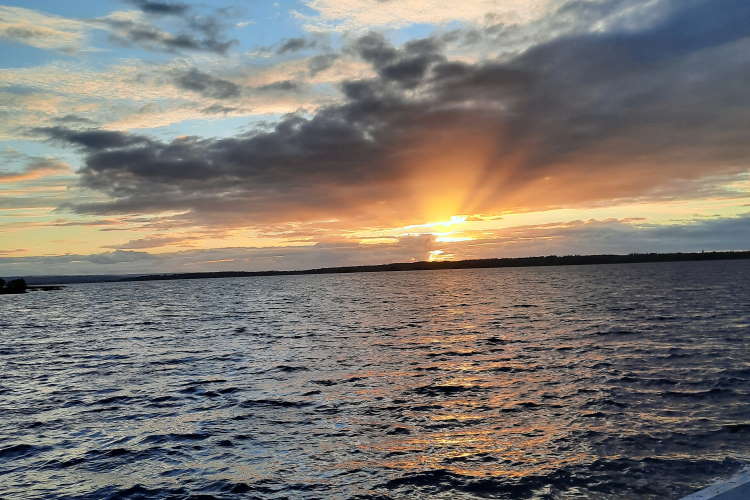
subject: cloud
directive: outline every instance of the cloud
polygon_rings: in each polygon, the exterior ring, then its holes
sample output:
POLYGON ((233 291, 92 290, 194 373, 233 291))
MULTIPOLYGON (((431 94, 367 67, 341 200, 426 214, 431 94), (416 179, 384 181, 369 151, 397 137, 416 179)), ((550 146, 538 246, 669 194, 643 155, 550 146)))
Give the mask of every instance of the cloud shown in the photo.
POLYGON ((281 55, 296 52, 303 50, 317 48, 321 40, 313 38, 298 37, 296 38, 290 38, 283 41, 276 50, 276 53, 281 55))
POLYGON ((328 54, 321 54, 311 57, 308 62, 309 70, 311 76, 315 76, 319 73, 328 69, 341 57, 337 54, 330 53, 328 54))
POLYGON ((83 256, 78 257, 81 260, 102 265, 119 264, 133 262, 145 261, 154 259, 154 256, 145 252, 140 252, 120 250, 117 250, 112 252, 83 256))
POLYGON ((481 22, 489 15, 496 19, 511 23, 519 23, 528 22, 545 14, 555 4, 551 0, 469 0, 461 2, 460 6, 439 0, 390 0, 373 2, 372 0, 307 0, 306 5, 317 12, 316 16, 299 16, 307 21, 309 29, 371 29, 377 27, 397 28, 415 24, 444 24, 458 21, 471 22, 481 22))
POLYGON ((234 112, 242 110, 236 107, 232 107, 217 105, 215 104, 210 106, 206 107, 201 110, 201 113, 206 114, 225 114, 234 112))
POLYGON ((256 90, 263 92, 275 91, 276 92, 292 92, 297 91, 301 88, 299 84, 290 80, 284 80, 257 87, 256 90))
POLYGON ((13 183, 39 179, 44 177, 64 175, 72 173, 70 166, 60 161, 43 158, 34 158, 19 172, 0 172, 0 184, 9 183, 13 183))
POLYGON ((187 4, 178 2, 165 2, 149 0, 127 0, 127 2, 137 7, 142 11, 146 13, 158 15, 182 15, 186 14, 190 7, 187 4))
MULTIPOLYGON (((224 31, 228 26, 219 15, 186 15, 182 14, 177 18, 182 22, 178 33, 171 33, 160 28, 138 12, 121 11, 93 21, 97 25, 106 29, 110 32, 110 38, 115 42, 125 46, 138 46, 148 50, 170 52, 180 52, 189 51, 208 52, 223 55, 237 41, 224 38, 224 31)), ((150 5, 156 5, 152 2, 146 2, 150 5)))
POLYGON ((106 246, 103 248, 124 249, 130 250, 135 249, 148 249, 161 247, 180 243, 180 246, 191 246, 189 243, 194 239, 186 237, 154 236, 150 236, 144 238, 131 240, 123 244, 106 246))
POLYGON ((342 83, 345 101, 310 114, 288 115, 272 130, 262 129, 219 140, 186 137, 169 142, 116 132, 72 132, 59 128, 47 129, 48 135, 83 149, 86 163, 81 172, 82 186, 108 194, 109 202, 72 204, 74 211, 93 214, 183 212, 186 220, 202 224, 252 225, 293 220, 345 219, 353 221, 422 222, 462 213, 494 213, 580 206, 636 199, 676 199, 723 194, 722 185, 746 170, 750 147, 746 140, 750 111, 743 105, 750 68, 742 62, 750 46, 750 4, 733 0, 673 2, 671 14, 643 28, 567 36, 539 44, 511 59, 470 62, 448 59, 438 38, 419 39, 396 48, 378 35, 361 36, 347 50, 371 64, 375 77, 342 83))
POLYGON ((38 275, 41 268, 47 274, 153 273, 217 270, 256 270, 308 268, 341 265, 362 265, 373 262, 387 262, 420 260, 428 255, 431 237, 408 237, 391 244, 365 245, 355 242, 337 241, 306 245, 275 247, 239 247, 204 250, 188 250, 155 254, 139 251, 123 250, 85 255, 76 254, 34 257, 0 257, 0 273, 8 275, 38 275))
POLYGON ((535 226, 521 226, 500 230, 490 237, 464 242, 442 247, 458 254, 463 258, 518 257, 534 255, 598 254, 609 253, 621 254, 630 253, 713 251, 750 249, 750 213, 738 217, 695 220, 684 223, 663 225, 649 224, 636 220, 600 220, 576 221, 535 226))
POLYGON ((750 214, 733 218, 693 221, 689 223, 660 226, 625 220, 595 220, 506 228, 472 241, 441 243, 431 235, 390 238, 388 242, 362 243, 349 240, 328 241, 312 244, 269 247, 240 247, 190 250, 152 254, 145 252, 124 250, 86 255, 67 255, 32 257, 0 257, 0 275, 39 275, 41 269, 46 274, 157 273, 231 270, 250 271, 300 269, 427 260, 432 252, 441 251, 458 259, 553 255, 646 252, 673 252, 750 249, 750 214))
POLYGON ((140 136, 124 134, 119 132, 100 130, 83 130, 83 131, 67 129, 63 127, 37 128, 37 132, 47 135, 51 139, 67 143, 72 143, 91 151, 107 150, 121 148, 125 148, 139 144, 148 144, 152 142, 150 139, 140 136))
POLYGON ((78 124, 91 125, 96 123, 88 118, 71 114, 60 116, 53 119, 54 122, 67 125, 74 125, 78 124))
POLYGON ((34 10, 18 7, 0 6, 0 37, 5 39, 43 49, 57 50, 68 53, 73 53, 82 49, 86 34, 90 27, 84 22, 43 13, 34 10))
POLYGON ((329 102, 338 96, 331 84, 347 75, 360 75, 367 69, 364 63, 353 64, 353 57, 338 59, 306 82, 309 58, 261 64, 241 54, 232 54, 224 58, 206 58, 212 62, 197 67, 195 62, 180 58, 161 64, 125 60, 97 71, 80 63, 60 62, 34 67, 0 69, 0 79, 6 86, 0 90, 0 138, 29 139, 28 129, 33 127, 63 125, 73 128, 100 126, 107 129, 156 128, 187 120, 216 119, 226 116, 241 116, 288 113, 300 109, 314 110, 323 102, 329 102), (197 83, 189 80, 191 68, 209 76, 209 81, 199 81, 202 91, 188 91, 175 84, 175 79, 186 75, 188 85, 197 83), (269 92, 263 86, 286 81, 293 83, 298 88, 269 92), (234 93, 234 84, 238 87, 239 96, 231 97, 234 93))
POLYGON ((239 97, 242 89, 235 83, 215 77, 200 71, 195 68, 189 70, 176 74, 173 81, 180 88, 196 92, 206 97, 217 99, 226 99, 239 97))
POLYGON ((72 227, 79 226, 83 227, 102 226, 114 226, 126 224, 126 221, 119 219, 115 219, 83 220, 76 220, 72 221, 64 219, 59 219, 49 224, 44 224, 54 227, 72 227))
POLYGON ((85 49, 84 44, 89 33, 94 30, 103 30, 108 32, 111 40, 123 46, 137 46, 149 50, 175 53, 182 52, 206 52, 224 55, 237 41, 225 38, 225 32, 229 27, 228 19, 230 12, 226 9, 214 9, 206 14, 195 13, 193 8, 186 3, 143 0, 128 0, 140 10, 114 12, 102 18, 82 20, 66 18, 19 7, 0 6, 0 38, 44 49, 57 50, 68 53, 74 53, 85 49), (164 17, 170 18, 171 22, 167 24, 174 32, 162 28, 154 23, 164 17))

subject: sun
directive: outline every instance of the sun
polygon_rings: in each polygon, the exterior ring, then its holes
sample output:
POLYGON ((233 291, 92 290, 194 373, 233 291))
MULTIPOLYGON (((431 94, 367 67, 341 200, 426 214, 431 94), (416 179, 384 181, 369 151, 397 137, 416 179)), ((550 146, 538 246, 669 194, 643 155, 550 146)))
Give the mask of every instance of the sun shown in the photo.
POLYGON ((438 249, 439 250, 433 250, 429 252, 428 262, 439 262, 452 260, 456 257, 454 254, 446 252, 446 251, 438 249))

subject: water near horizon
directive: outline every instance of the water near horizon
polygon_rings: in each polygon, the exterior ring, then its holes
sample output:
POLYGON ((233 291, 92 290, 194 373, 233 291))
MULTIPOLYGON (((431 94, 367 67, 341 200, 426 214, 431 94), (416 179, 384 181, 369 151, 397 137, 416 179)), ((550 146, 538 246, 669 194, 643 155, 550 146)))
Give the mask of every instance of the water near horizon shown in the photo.
POLYGON ((670 499, 677 498, 737 469, 750 458, 750 261, 679 263, 298 276, 72 285, 62 291, 0 297, 0 497, 9 499, 216 498, 670 499))

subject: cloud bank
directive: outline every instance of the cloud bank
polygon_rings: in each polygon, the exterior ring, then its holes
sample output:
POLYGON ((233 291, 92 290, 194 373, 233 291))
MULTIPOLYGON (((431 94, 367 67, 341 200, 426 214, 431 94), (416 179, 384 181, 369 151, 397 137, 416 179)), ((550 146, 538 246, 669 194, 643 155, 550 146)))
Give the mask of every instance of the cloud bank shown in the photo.
MULTIPOLYGON (((658 20, 641 29, 628 28, 566 36, 535 45, 514 58, 473 62, 449 59, 441 37, 413 40, 398 48, 373 32, 357 39, 345 49, 370 65, 376 77, 342 83, 345 102, 308 114, 290 114, 269 131, 261 129, 220 140, 184 137, 168 142, 124 132, 51 128, 38 131, 50 138, 79 148, 86 158, 80 173, 83 186, 106 194, 110 201, 72 204, 70 208, 82 214, 149 213, 180 210, 189 223, 239 225, 332 218, 397 223, 429 220, 457 214, 539 210, 636 199, 674 199, 726 194, 721 184, 748 170, 750 109, 743 105, 750 68, 744 61, 750 47, 750 4, 737 0, 697 0, 659 4, 658 20)), ((235 87, 196 71, 184 74, 176 84, 200 93, 231 97, 235 87)), ((574 2, 577 9, 601 9, 601 3, 574 2)))
POLYGON ((82 255, 78 254, 36 257, 0 257, 0 275, 38 275, 41 268, 47 274, 153 273, 234 270, 252 271, 297 269, 427 260, 434 249, 441 249, 448 254, 454 253, 464 258, 518 257, 536 255, 552 255, 645 252, 662 252, 726 250, 750 247, 750 215, 735 218, 697 221, 685 224, 661 226, 640 224, 636 221, 609 220, 601 221, 595 220, 509 228, 484 238, 464 242, 441 244, 428 235, 401 238, 389 243, 364 244, 353 241, 335 241, 302 246, 221 248, 205 250, 192 250, 154 254, 131 249, 149 248, 160 243, 156 238, 133 242, 110 252, 82 255))

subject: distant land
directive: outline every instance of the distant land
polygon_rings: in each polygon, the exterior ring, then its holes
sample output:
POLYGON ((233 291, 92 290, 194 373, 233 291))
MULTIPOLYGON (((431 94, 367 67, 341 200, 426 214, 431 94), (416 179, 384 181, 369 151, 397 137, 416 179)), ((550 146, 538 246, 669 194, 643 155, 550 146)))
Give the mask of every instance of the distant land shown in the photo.
POLYGON ((674 253, 633 253, 625 255, 613 255, 609 254, 595 255, 541 256, 533 257, 478 259, 451 261, 430 262, 426 261, 375 265, 333 267, 301 270, 279 271, 274 270, 249 272, 235 271, 151 274, 145 275, 88 275, 66 276, 32 276, 25 279, 32 285, 48 284, 143 281, 247 277, 320 274, 331 274, 373 272, 418 271, 456 269, 518 267, 645 263, 652 262, 696 261, 750 259, 750 251, 723 251, 717 252, 674 253))

